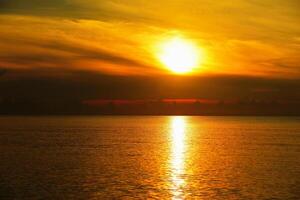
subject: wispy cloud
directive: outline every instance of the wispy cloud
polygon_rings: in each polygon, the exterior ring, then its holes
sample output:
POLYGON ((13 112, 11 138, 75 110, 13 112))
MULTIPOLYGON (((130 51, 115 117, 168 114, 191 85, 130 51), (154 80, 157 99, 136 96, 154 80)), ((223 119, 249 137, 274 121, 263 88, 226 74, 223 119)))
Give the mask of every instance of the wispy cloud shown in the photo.
POLYGON ((72 70, 82 69, 108 73, 129 74, 150 74, 165 73, 151 54, 151 46, 156 40, 174 30, 181 32, 200 44, 208 53, 208 61, 202 68, 201 73, 246 74, 251 75, 300 77, 300 41, 299 12, 300 4, 298 0, 268 0, 264 1, 252 0, 243 1, 241 0, 216 2, 207 0, 181 0, 151 1, 82 0, 46 0, 42 1, 10 0, 0 0, 0 67, 11 68, 27 68, 56 67, 58 71, 62 68, 72 70))

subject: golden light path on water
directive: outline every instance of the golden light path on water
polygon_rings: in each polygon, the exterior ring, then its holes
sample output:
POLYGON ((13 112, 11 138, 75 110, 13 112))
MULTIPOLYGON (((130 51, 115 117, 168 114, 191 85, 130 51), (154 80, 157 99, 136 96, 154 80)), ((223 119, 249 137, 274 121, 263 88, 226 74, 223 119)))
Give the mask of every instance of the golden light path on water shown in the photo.
POLYGON ((183 176, 185 173, 185 150, 186 146, 185 141, 186 133, 186 118, 182 116, 176 116, 171 118, 171 156, 170 160, 171 172, 171 183, 172 199, 176 200, 183 199, 184 191, 183 191, 185 184, 186 184, 183 176))

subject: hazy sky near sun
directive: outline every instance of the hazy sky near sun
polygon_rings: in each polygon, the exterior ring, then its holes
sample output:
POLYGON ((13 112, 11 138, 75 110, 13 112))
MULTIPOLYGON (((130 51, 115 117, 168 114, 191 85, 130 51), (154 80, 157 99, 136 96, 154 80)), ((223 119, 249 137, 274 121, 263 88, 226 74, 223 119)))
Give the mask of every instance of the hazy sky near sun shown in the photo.
POLYGON ((194 41, 197 46, 205 51, 205 59, 195 74, 237 74, 253 76, 300 78, 300 0, 225 0, 221 1, 201 0, 167 0, 163 1, 133 0, 0 0, 0 67, 5 69, 40 70, 50 69, 58 72, 69 70, 85 70, 97 73, 120 75, 157 75, 170 73, 155 59, 155 45, 164 39, 178 34, 194 41))

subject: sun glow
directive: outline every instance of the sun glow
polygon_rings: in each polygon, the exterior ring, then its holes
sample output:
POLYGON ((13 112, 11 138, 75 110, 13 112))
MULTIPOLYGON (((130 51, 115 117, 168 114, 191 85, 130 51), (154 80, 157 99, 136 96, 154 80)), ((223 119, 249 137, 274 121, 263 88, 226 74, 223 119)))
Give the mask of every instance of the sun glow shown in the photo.
POLYGON ((184 74, 190 72, 195 68, 199 66, 202 60, 202 54, 200 50, 192 41, 185 39, 181 37, 174 37, 172 38, 167 40, 161 43, 158 58, 163 65, 173 72, 179 74, 184 74))

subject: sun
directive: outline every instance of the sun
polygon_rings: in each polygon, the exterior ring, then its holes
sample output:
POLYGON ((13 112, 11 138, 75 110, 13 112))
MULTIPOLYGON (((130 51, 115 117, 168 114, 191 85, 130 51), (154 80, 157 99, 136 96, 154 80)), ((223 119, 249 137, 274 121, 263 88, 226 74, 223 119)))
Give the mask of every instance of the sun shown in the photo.
POLYGON ((166 40, 161 43, 159 49, 158 58, 163 65, 174 73, 179 74, 184 74, 190 72, 195 68, 198 67, 202 58, 201 52, 199 48, 195 45, 195 43, 189 40, 185 39, 181 37, 174 37, 166 40))

